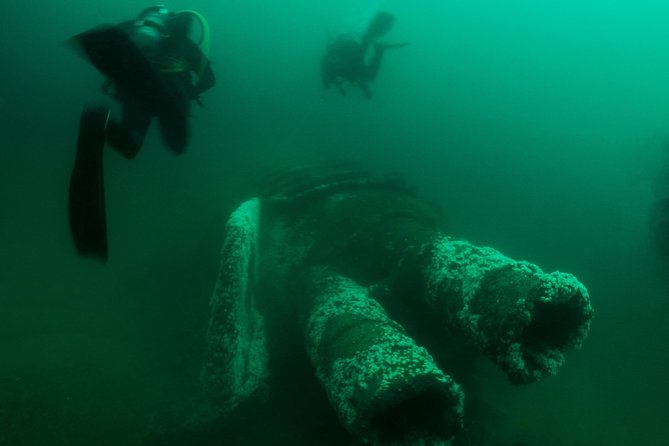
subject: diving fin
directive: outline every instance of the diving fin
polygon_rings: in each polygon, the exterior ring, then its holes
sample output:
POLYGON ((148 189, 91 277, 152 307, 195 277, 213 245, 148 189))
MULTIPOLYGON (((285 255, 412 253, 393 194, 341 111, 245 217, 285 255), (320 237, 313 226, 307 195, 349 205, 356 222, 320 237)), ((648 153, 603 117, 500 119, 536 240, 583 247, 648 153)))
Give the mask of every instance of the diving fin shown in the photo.
POLYGON ((412 44, 409 42, 405 42, 403 43, 377 43, 375 44, 375 48, 376 50, 397 49, 405 47, 412 44))
POLYGON ((104 107, 86 107, 81 116, 75 162, 71 176, 69 191, 69 224, 76 248, 79 254, 83 256, 98 257, 105 263, 108 257, 108 248, 104 190, 103 159, 105 140, 105 130, 110 111, 104 107))
POLYGON ((396 20, 394 15, 384 12, 378 12, 370 23, 362 39, 363 46, 368 45, 376 39, 387 33, 393 26, 396 20))
POLYGON ((160 97, 165 94, 165 89, 161 80, 156 71, 122 27, 116 26, 104 26, 81 33, 68 40, 66 44, 78 52, 94 66, 98 71, 112 79, 115 83, 131 93, 147 97, 160 97))

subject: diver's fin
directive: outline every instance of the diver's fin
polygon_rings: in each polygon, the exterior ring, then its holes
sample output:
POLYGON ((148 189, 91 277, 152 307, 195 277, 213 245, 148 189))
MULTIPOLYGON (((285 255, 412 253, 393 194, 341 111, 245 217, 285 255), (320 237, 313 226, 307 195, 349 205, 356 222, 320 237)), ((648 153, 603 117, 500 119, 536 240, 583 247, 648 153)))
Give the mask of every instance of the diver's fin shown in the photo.
POLYGON ((69 224, 76 248, 80 255, 85 256, 99 257, 104 263, 108 257, 108 249, 105 206, 103 168, 103 156, 105 141, 105 129, 109 114, 109 110, 104 107, 88 107, 82 112, 80 123, 75 163, 72 172, 69 191, 69 224))
POLYGON ((405 47, 412 44, 410 42, 406 42, 404 43, 396 43, 392 44, 388 43, 379 43, 375 44, 375 48, 378 50, 395 49, 397 49, 405 47))
POLYGON ((395 22, 395 16, 385 12, 378 12, 369 25, 362 39, 363 46, 369 45, 372 41, 385 34, 391 29, 395 22))
POLYGON ((78 52, 103 74, 131 93, 158 97, 165 92, 160 79, 155 70, 130 37, 120 26, 104 26, 81 33, 68 40, 66 44, 78 52))

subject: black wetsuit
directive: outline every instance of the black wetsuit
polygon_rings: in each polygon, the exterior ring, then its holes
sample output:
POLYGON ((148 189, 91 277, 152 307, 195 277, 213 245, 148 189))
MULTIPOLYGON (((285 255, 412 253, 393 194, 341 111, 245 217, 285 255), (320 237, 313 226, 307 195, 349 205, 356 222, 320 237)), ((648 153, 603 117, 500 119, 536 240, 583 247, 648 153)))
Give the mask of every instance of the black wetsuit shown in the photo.
POLYGON ((329 45, 321 65, 321 72, 323 84, 325 89, 333 85, 337 87, 342 95, 346 94, 342 85, 346 82, 361 88, 365 96, 369 98, 372 94, 369 85, 377 76, 383 56, 383 47, 375 45, 370 62, 366 63, 366 56, 371 42, 358 41, 353 35, 345 35, 339 37, 336 41, 329 45))
POLYGON ((338 36, 336 40, 327 47, 326 53, 321 62, 321 73, 324 90, 326 90, 331 86, 337 87, 342 95, 345 95, 344 84, 348 83, 361 88, 365 97, 371 98, 372 94, 370 85, 377 77, 385 49, 392 47, 401 47, 405 44, 396 45, 374 44, 375 40, 384 34, 393 26, 395 19, 393 15, 384 12, 380 12, 375 15, 362 36, 359 37, 355 34, 345 34, 338 36), (373 46, 373 53, 368 57, 369 51, 373 46))
POLYGON ((75 161, 70 181, 68 209, 70 226, 77 251, 82 255, 96 257, 106 262, 108 254, 103 168, 103 152, 106 142, 129 159, 135 157, 142 145, 151 121, 157 118, 162 138, 170 150, 177 154, 183 153, 188 142, 189 130, 188 123, 191 99, 199 102, 199 95, 216 83, 209 62, 195 43, 188 36, 189 27, 177 20, 190 20, 190 17, 169 14, 158 8, 148 8, 144 17, 115 26, 98 27, 75 36, 68 42, 107 78, 104 90, 121 103, 121 119, 110 118, 109 106, 103 105, 86 106, 81 116, 75 161))
MULTIPOLYGON (((205 62, 204 67, 196 85, 192 83, 192 75, 200 70, 204 56, 197 45, 188 38, 174 39, 166 37, 159 55, 149 60, 154 72, 154 81, 161 84, 153 88, 122 81, 109 77, 106 86, 113 86, 113 96, 121 102, 121 120, 110 119, 107 128, 107 139, 111 146, 128 158, 133 158, 141 147, 152 119, 157 117, 162 139, 171 151, 178 154, 183 153, 187 144, 189 132, 188 120, 191 100, 199 101, 199 95, 215 85, 215 77, 208 61, 205 62), (169 69, 168 61, 178 61, 183 64, 184 70, 169 69)), ((124 32, 130 28, 131 24, 121 24, 118 29, 124 32)))

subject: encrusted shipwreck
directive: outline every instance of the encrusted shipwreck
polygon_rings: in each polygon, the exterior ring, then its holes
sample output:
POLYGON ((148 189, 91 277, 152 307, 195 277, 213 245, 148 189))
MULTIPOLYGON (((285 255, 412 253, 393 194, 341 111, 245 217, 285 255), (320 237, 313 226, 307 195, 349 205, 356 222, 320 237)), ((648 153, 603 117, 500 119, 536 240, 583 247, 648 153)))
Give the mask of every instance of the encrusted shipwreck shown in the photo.
POLYGON ((531 263, 513 260, 490 248, 478 247, 442 233, 432 207, 420 201, 399 177, 373 178, 360 170, 310 165, 273 178, 258 196, 243 203, 228 220, 219 276, 212 299, 205 360, 201 376, 210 417, 224 417, 265 386, 270 375, 272 348, 270 326, 296 325, 302 338, 289 348, 306 351, 313 371, 341 424, 361 444, 388 445, 448 444, 463 423, 464 392, 449 375, 449 364, 438 364, 431 353, 412 338, 412 324, 403 309, 413 308, 437 322, 429 335, 444 345, 458 337, 500 366, 513 384, 527 384, 556 373, 564 361, 564 353, 579 346, 587 335, 593 312, 586 288, 572 275, 560 272, 546 273, 531 263))

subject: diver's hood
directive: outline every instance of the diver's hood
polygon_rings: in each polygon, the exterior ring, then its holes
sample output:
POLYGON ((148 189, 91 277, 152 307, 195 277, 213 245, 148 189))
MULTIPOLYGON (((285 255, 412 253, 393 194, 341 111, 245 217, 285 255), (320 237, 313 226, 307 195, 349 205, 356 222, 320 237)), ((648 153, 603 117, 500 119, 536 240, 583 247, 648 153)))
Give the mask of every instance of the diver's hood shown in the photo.
POLYGON ((140 27, 152 27, 159 31, 163 34, 167 33, 168 22, 172 14, 165 6, 157 5, 145 9, 140 13, 135 21, 135 26, 140 27))
POLYGON ((132 39, 143 54, 149 57, 156 56, 160 49, 161 44, 164 38, 169 34, 168 23, 172 15, 166 7, 159 5, 147 8, 140 13, 135 21, 131 35, 132 39))

